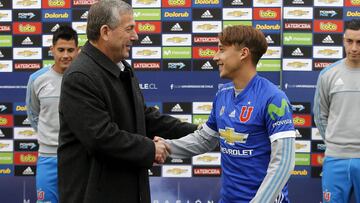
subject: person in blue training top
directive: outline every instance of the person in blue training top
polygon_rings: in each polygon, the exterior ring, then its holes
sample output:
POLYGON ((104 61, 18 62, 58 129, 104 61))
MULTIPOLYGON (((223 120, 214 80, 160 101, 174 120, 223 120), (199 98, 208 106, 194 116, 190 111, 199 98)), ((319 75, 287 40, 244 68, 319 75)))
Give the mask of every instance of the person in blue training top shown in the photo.
POLYGON ((218 51, 213 58, 219 66, 220 77, 230 79, 232 82, 226 84, 218 91, 213 102, 213 107, 208 121, 198 130, 180 139, 167 140, 171 149, 173 158, 185 158, 213 150, 220 142, 222 176, 221 203, 238 203, 249 202, 258 203, 289 202, 287 183, 295 164, 295 131, 292 119, 292 113, 290 104, 286 95, 268 80, 258 75, 256 71, 256 66, 260 58, 267 51, 267 42, 262 32, 249 26, 228 26, 219 35, 218 51))
POLYGON ((61 84, 63 74, 73 60, 77 56, 78 50, 78 36, 75 30, 70 27, 62 25, 53 33, 52 45, 50 48, 54 58, 54 65, 43 68, 30 75, 27 87, 26 102, 28 118, 32 126, 38 135, 39 151, 39 157, 37 163, 36 179, 37 199, 37 203, 45 202, 58 203, 57 153, 59 130, 60 127, 58 110, 61 84))
POLYGON ((320 72, 318 79, 314 102, 314 121, 326 145, 325 156, 323 163, 322 183, 323 197, 323 202, 342 203, 346 203, 350 201, 351 194, 354 193, 358 203, 360 202, 360 124, 359 120, 360 108, 359 108, 360 100, 360 19, 345 22, 345 30, 343 42, 346 54, 346 58, 338 61, 330 65, 320 72))

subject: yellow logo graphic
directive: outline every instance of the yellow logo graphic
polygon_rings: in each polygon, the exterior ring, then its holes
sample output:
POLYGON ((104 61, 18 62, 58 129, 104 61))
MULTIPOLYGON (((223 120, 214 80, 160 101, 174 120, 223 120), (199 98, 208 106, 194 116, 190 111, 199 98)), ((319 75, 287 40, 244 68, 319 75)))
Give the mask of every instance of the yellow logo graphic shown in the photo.
POLYGON ((304 125, 305 123, 305 119, 300 117, 294 117, 293 120, 294 125, 304 125))
POLYGON ((219 157, 214 156, 204 155, 205 156, 201 156, 196 159, 196 160, 206 162, 211 162, 219 159, 217 158, 219 157))
POLYGON ((337 25, 333 23, 330 22, 326 23, 322 23, 321 21, 320 25, 320 29, 324 31, 332 31, 337 30, 337 25))
POLYGON ((35 0, 20 0, 22 1, 19 1, 15 4, 17 5, 19 5, 28 6, 34 5, 38 2, 35 0))
POLYGON ((0 174, 10 174, 11 173, 11 169, 9 168, 5 168, 7 169, 0 169, 0 174))
POLYGON ((302 149, 306 147, 308 145, 304 144, 296 143, 295 146, 296 150, 302 149))
POLYGON ((259 12, 260 17, 265 18, 275 18, 277 17, 277 13, 271 10, 260 10, 260 14, 259 12))
POLYGON ((147 5, 150 5, 156 2, 156 0, 137 0, 136 3, 147 5))
POLYGON ((215 50, 207 49, 204 50, 200 48, 199 51, 199 56, 204 57, 214 56, 216 53, 216 51, 215 50))
POLYGON ((207 111, 211 111, 212 109, 212 105, 210 104, 204 104, 206 105, 201 105, 197 107, 198 110, 207 111))
POLYGON ((224 128, 226 129, 219 129, 220 137, 226 141, 226 143, 233 145, 236 143, 234 142, 241 143, 246 143, 246 142, 248 135, 249 134, 244 134, 235 132, 234 128, 226 127, 224 128))
POLYGON ((308 14, 309 12, 310 11, 296 10, 291 10, 293 11, 288 11, 288 15, 299 16, 303 16, 308 14))
POLYGON ((139 23, 138 27, 139 29, 139 31, 155 31, 155 26, 147 23, 145 24, 139 23))
POLYGON ((136 52, 137 55, 146 56, 150 56, 155 54, 159 51, 148 50, 150 49, 144 49, 146 50, 141 50, 136 52))
POLYGON ((360 0, 351 0, 351 2, 350 0, 351 4, 356 5, 360 5, 360 0))
POLYGON ((18 55, 26 57, 29 57, 37 54, 39 52, 37 51, 26 50, 18 52, 18 55))
POLYGON ((269 4, 277 3, 279 1, 277 0, 257 0, 258 3, 269 4))
POLYGON ((266 55, 274 55, 279 53, 279 50, 276 50, 268 49, 265 54, 266 55))
POLYGON ((8 123, 8 119, 4 118, 1 118, 0 116, 0 125, 6 125, 8 123))
POLYGON ((219 0, 195 0, 195 4, 219 4, 219 0))
POLYGON ((20 157, 20 161, 23 162, 32 163, 36 161, 36 156, 30 154, 24 155, 21 154, 20 157))
POLYGON ((0 141, 0 149, 8 147, 10 144, 2 143, 0 141))
POLYGON ((188 170, 189 169, 174 168, 170 169, 169 168, 166 172, 169 174, 179 175, 182 174, 186 173, 188 170))
POLYGON ((76 28, 74 29, 82 31, 86 31, 86 29, 87 25, 85 23, 84 25, 80 25, 76 26, 76 28))
POLYGON ((10 64, 4 64, 0 63, 0 69, 4 69, 10 66, 8 65, 10 64))
POLYGON ((3 18, 8 16, 8 13, 0 13, 0 18, 3 18))
POLYGON ((218 27, 218 25, 216 25, 205 23, 207 24, 202 24, 197 26, 197 29, 206 30, 207 31, 208 30, 212 30, 218 27))
POLYGON ((56 7, 63 7, 65 5, 65 1, 63 0, 49 0, 49 6, 56 7))
POLYGON ((168 42, 181 43, 186 41, 188 38, 184 37, 172 37, 165 40, 168 42))
POLYGON ((294 170, 290 173, 293 175, 302 176, 307 176, 308 175, 308 171, 304 169, 305 170, 294 170))
POLYGON ((250 12, 238 11, 231 11, 233 12, 229 12, 228 11, 227 16, 240 17, 245 16, 250 12))
POLYGON ((331 4, 337 2, 339 2, 339 0, 319 0, 319 2, 322 2, 327 4, 331 4))
POLYGON ((340 51, 339 50, 325 49, 321 50, 320 51, 319 49, 318 54, 320 54, 328 56, 336 54, 340 51))
POLYGON ((174 6, 184 6, 186 4, 185 0, 169 0, 168 3, 169 5, 174 6))
POLYGON ((26 24, 25 26, 21 24, 19 26, 19 31, 22 32, 34 32, 36 31, 36 27, 29 24, 26 24))
POLYGON ((304 66, 308 65, 308 63, 296 61, 292 62, 287 63, 286 67, 287 66, 297 68, 306 67, 304 66))
POLYGON ((25 130, 17 132, 21 135, 28 136, 29 137, 35 135, 35 132, 32 130, 25 130))

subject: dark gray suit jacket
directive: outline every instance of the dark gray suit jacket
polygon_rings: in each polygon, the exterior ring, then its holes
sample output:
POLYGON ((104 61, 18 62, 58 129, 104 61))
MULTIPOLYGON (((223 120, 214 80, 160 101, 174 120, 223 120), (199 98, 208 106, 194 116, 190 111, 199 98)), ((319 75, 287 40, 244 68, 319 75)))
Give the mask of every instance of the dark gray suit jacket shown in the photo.
POLYGON ((155 148, 152 139, 154 135, 170 138, 178 138, 192 132, 196 129, 195 125, 183 123, 173 117, 162 115, 154 108, 145 107, 143 97, 137 80, 132 69, 125 61, 125 71, 120 71, 119 67, 114 63, 99 50, 87 42, 79 55, 72 63, 70 67, 65 73, 63 78, 59 109, 60 113, 60 129, 58 155, 59 198, 61 203, 74 203, 87 202, 150 203, 150 198, 148 170, 154 162, 155 148))

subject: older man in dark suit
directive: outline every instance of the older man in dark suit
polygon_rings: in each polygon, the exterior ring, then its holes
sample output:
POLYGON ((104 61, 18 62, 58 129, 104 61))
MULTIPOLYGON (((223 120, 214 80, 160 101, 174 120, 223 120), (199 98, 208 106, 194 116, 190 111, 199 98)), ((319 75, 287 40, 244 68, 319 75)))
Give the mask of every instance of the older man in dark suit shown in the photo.
POLYGON ((152 141, 154 135, 160 135, 167 138, 175 138, 183 136, 195 130, 196 126, 191 124, 183 123, 173 117, 162 115, 155 109, 145 107, 143 98, 136 78, 131 67, 123 60, 129 56, 130 47, 134 41, 138 39, 131 6, 119 0, 103 0, 91 6, 88 16, 87 33, 88 40, 78 57, 72 64, 63 78, 59 109, 60 113, 60 129, 58 155, 59 183, 60 202, 67 203, 93 202, 146 203, 150 202, 148 171, 154 162, 163 163, 169 153, 168 145, 163 140, 152 141))

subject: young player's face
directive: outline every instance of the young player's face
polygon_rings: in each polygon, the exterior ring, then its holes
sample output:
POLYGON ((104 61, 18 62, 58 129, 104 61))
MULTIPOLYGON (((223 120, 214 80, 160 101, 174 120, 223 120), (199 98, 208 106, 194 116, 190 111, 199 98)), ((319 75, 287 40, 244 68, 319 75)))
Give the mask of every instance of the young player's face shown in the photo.
POLYGON ((78 53, 78 49, 75 43, 75 40, 69 40, 61 39, 61 38, 56 41, 55 45, 51 46, 50 49, 52 52, 54 59, 54 68, 56 72, 63 73, 70 65, 70 64, 77 55, 78 53))
POLYGON ((213 59, 217 64, 219 67, 220 77, 223 78, 231 79, 231 80, 235 78, 235 73, 241 66, 241 58, 242 49, 237 49, 234 45, 228 46, 223 45, 220 41, 218 44, 218 50, 213 59))
POLYGON ((344 44, 347 60, 354 62, 354 63, 359 64, 360 62, 360 30, 353 30, 347 29, 344 34, 344 44))

